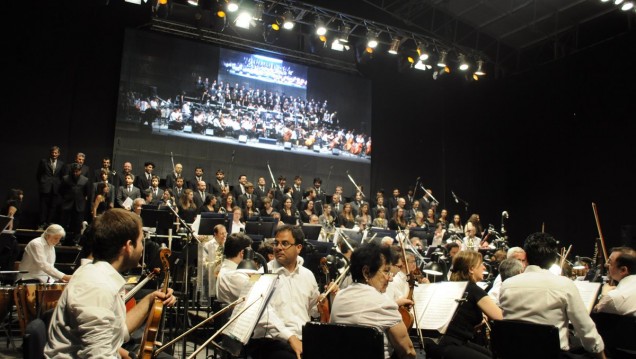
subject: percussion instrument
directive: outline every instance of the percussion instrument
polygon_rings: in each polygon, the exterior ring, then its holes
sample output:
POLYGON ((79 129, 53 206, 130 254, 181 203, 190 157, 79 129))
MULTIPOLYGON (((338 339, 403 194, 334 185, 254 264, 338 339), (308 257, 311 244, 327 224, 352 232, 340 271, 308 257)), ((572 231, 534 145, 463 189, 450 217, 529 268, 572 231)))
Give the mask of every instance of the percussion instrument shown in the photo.
POLYGON ((15 288, 12 286, 4 286, 0 288, 0 321, 2 321, 10 311, 12 308, 14 301, 13 296, 14 298, 14 292, 15 288))
POLYGON ((28 323, 35 319, 40 317, 45 311, 55 308, 60 297, 67 283, 28 283, 17 285, 13 293, 20 326, 23 334, 28 323))

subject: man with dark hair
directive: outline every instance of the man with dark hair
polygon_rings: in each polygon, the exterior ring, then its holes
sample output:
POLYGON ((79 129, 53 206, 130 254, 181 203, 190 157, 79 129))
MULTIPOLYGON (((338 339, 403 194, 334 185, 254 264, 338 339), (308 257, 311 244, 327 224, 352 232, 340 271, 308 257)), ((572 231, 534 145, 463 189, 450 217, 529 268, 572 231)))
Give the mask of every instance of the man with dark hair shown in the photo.
MULTIPOLYGON (((75 236, 79 236, 84 218, 87 208, 86 204, 88 200, 90 191, 90 186, 88 178, 81 174, 81 165, 77 163, 73 163, 69 165, 71 173, 63 176, 60 188, 60 193, 62 197, 62 214, 63 218, 62 222, 65 228, 75 236)), ((74 238, 68 238, 67 244, 72 244, 74 238)))
POLYGON ((568 355, 576 355, 577 348, 570 347, 569 333, 568 329, 571 322, 575 335, 586 351, 600 358, 604 358, 604 343, 587 311, 579 293, 572 280, 566 277, 554 275, 547 269, 557 261, 557 241, 550 235, 546 233, 534 233, 527 237, 524 246, 528 264, 524 272, 506 280, 501 287, 500 301, 504 315, 504 319, 522 320, 540 324, 546 324, 553 325, 559 328, 561 349, 568 355))
POLYGON ((123 175, 124 181, 119 188, 117 194, 117 205, 121 208, 131 210, 132 206, 126 202, 129 197, 133 201, 138 198, 142 198, 141 192, 138 187, 133 186, 133 175, 130 173, 123 175))
POLYGON ((62 174, 64 166, 64 162, 58 159, 60 154, 60 148, 54 145, 50 150, 49 158, 41 159, 38 164, 36 178, 38 182, 39 201, 40 212, 39 225, 40 229, 44 229, 50 223, 58 220, 57 215, 59 204, 59 189, 62 179, 62 174))
POLYGON ((97 217, 93 224, 94 234, 93 253, 94 261, 77 269, 61 296, 50 323, 45 354, 45 358, 116 357, 129 357, 129 353, 120 346, 129 339, 129 335, 143 324, 155 299, 163 300, 163 305, 170 306, 176 302, 172 289, 168 289, 167 293, 156 291, 147 295, 127 312, 122 293, 126 281, 120 273, 137 267, 143 252, 143 236, 141 219, 136 214, 122 209, 112 209, 97 217))
POLYGON ((312 272, 308 269, 302 266, 303 261, 299 254, 304 245, 304 235, 300 227, 285 225, 278 228, 275 233, 274 247, 275 259, 268 264, 271 272, 280 275, 277 285, 267 306, 254 331, 253 338, 248 345, 248 352, 252 357, 266 359, 293 359, 300 358, 302 351, 302 328, 305 323, 318 316, 318 312, 316 306, 319 295, 317 282, 312 272))
POLYGON ((242 289, 248 285, 249 278, 249 274, 243 271, 238 271, 237 268, 244 257, 245 249, 252 245, 252 241, 248 236, 243 233, 234 233, 226 239, 224 249, 224 259, 217 277, 216 284, 216 296, 218 301, 229 304, 238 299, 242 289))
POLYGON ((636 315, 636 251, 629 247, 617 247, 612 249, 607 264, 609 277, 614 281, 619 283, 616 287, 607 282, 603 287, 599 301, 595 307, 595 311, 612 313, 623 315, 636 315))
POLYGON ((151 183, 155 166, 153 162, 144 162, 144 173, 136 177, 135 181, 135 186, 139 188, 142 191, 151 188, 151 183))

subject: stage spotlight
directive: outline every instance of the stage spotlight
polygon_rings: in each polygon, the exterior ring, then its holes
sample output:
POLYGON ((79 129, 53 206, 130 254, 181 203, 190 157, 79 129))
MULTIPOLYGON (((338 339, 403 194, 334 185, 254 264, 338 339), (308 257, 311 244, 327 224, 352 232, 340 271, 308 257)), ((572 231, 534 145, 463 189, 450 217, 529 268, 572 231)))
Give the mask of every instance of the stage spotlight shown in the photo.
POLYGON ((419 58, 419 60, 424 61, 425 61, 429 58, 429 54, 426 48, 423 44, 419 43, 416 50, 418 54, 419 58))
POLYGON ((424 71, 431 69, 432 69, 432 66, 423 62, 422 60, 418 60, 413 67, 416 69, 424 71))
POLYGON ((485 68, 485 62, 481 59, 477 61, 477 68, 475 72, 474 71, 474 75, 478 76, 482 76, 486 75, 485 68))
POLYGON ((372 31, 368 31, 367 38, 367 48, 369 48, 373 49, 377 47, 378 43, 378 34, 377 34, 372 31))
POLYGON ((194 6, 198 6, 198 0, 189 0, 186 2, 190 5, 194 6))
POLYGON ((165 0, 160 0, 153 9, 156 17, 165 19, 168 18, 169 14, 169 7, 167 3, 169 1, 165 0))
POLYGON ((438 67, 442 67, 442 68, 446 67, 446 64, 448 53, 446 50, 443 50, 439 52, 439 58, 437 64, 438 67))
POLYGON ((390 54, 396 55, 398 52, 400 44, 400 39, 396 37, 392 41, 389 49, 388 52, 390 54))
POLYGON ((460 54, 458 57, 459 63, 459 68, 461 71, 465 71, 469 69, 470 66, 465 55, 464 54, 460 54))
POLYGON ((621 5, 619 4, 623 3, 624 0, 614 0, 614 4, 617 5, 621 5))
POLYGON ((264 4, 261 2, 256 2, 254 6, 254 10, 252 15, 252 19, 255 21, 261 22, 262 20, 263 15, 264 11, 264 4))
POLYGON ((235 12, 238 10, 239 6, 239 4, 237 0, 229 0, 227 3, 227 10, 230 12, 235 12))
POLYGON ((247 29, 249 29, 252 21, 252 16, 250 12, 246 10, 244 10, 240 12, 235 21, 235 25, 240 28, 247 29))
POLYGON ((348 43, 349 36, 351 31, 351 29, 349 25, 343 24, 344 25, 339 28, 340 33, 337 40, 340 42, 338 43, 348 43))
POLYGON ((331 46, 331 49, 337 51, 342 51, 347 50, 347 52, 350 48, 349 45, 345 43, 341 43, 339 39, 334 39, 331 46))
POLYGON ((315 21, 316 35, 320 36, 324 36, 326 34, 327 30, 326 26, 322 18, 318 17, 317 17, 315 21))
POLYGON ((275 23, 267 25, 265 27, 264 25, 263 38, 265 42, 271 44, 278 40, 279 33, 280 27, 275 23))
POLYGON ((626 11, 630 10, 630 9, 634 8, 634 3, 632 1, 628 1, 621 6, 621 10, 626 11))
POLYGON ((283 28, 287 30, 290 30, 294 28, 294 17, 293 13, 289 10, 287 10, 283 15, 283 28))

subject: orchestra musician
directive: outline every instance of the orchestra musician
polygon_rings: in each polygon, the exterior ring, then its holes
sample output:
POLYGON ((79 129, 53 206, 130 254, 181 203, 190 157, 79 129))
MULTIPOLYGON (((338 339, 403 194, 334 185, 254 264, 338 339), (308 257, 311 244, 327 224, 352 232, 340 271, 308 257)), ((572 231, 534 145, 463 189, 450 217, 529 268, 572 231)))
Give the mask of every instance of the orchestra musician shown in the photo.
POLYGON ((73 279, 62 293, 51 319, 45 351, 45 358, 115 357, 130 358, 129 353, 120 347, 129 339, 129 334, 141 327, 156 299, 162 300, 164 306, 172 306, 176 301, 171 288, 165 293, 158 290, 147 295, 127 312, 123 297, 121 293, 126 282, 120 273, 138 267, 143 251, 143 236, 141 218, 131 212, 121 209, 113 209, 107 211, 93 222, 94 233, 93 254, 94 262, 82 266, 76 270, 73 279))
POLYGON ((386 247, 373 243, 368 243, 355 249, 351 257, 351 272, 353 283, 336 295, 331 309, 331 323, 364 325, 378 327, 384 334, 384 358, 392 358, 394 354, 398 358, 416 358, 416 353, 406 327, 403 322, 396 302, 383 294, 392 280, 391 263, 394 255, 390 247, 386 247))
POLYGON ((476 283, 483 280, 483 273, 485 269, 481 254, 475 251, 465 250, 456 254, 453 259, 451 281, 468 281, 466 289, 465 301, 458 308, 455 316, 451 321, 445 334, 439 342, 439 352, 445 358, 453 359, 474 358, 492 358, 492 354, 487 348, 473 342, 475 327, 482 323, 485 315, 492 320, 499 320, 503 319, 502 311, 492 300, 476 283))
POLYGON ((535 323, 553 325, 559 327, 561 350, 567 352, 575 351, 580 348, 570 347, 575 341, 569 341, 569 329, 571 325, 584 350, 599 358, 605 358, 604 351, 604 343, 596 328, 595 324, 590 317, 577 288, 569 278, 555 275, 547 269, 557 261, 557 240, 548 233, 533 233, 527 237, 524 243, 528 264, 524 272, 506 280, 501 287, 500 302, 505 314, 505 319, 523 320, 535 323))
POLYGON ((31 281, 45 283, 51 280, 67 282, 71 279, 71 275, 66 274, 53 267, 56 259, 55 247, 66 234, 65 230, 62 226, 55 224, 51 224, 46 229, 41 236, 30 241, 25 248, 23 256, 19 266, 19 271, 27 271, 27 273, 22 273, 18 274, 18 282, 29 282, 31 281))
POLYGON ((636 315, 636 251, 629 247, 617 247, 612 249, 607 263, 608 275, 613 281, 618 282, 617 286, 606 283, 603 287, 599 301, 594 309, 598 312, 605 312, 623 315, 636 315))

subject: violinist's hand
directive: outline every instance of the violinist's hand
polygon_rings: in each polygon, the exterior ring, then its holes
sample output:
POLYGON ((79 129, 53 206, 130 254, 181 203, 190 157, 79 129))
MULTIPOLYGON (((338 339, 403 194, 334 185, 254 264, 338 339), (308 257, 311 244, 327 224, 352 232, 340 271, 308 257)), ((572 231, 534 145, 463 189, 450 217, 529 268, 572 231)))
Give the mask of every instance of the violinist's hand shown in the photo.
POLYGON ((413 301, 405 297, 404 298, 400 298, 396 300, 397 305, 400 306, 404 306, 408 308, 410 308, 414 303, 413 301))
POLYGON ((170 307, 170 306, 174 306, 177 300, 177 297, 173 295, 173 290, 172 288, 168 288, 167 294, 159 290, 152 293, 153 294, 155 299, 159 299, 162 300, 164 305, 170 307))
POLYGON ((429 279, 425 277, 422 277, 418 279, 418 282, 421 284, 429 284, 430 282, 430 280, 429 279))
POLYGON ((132 357, 129 352, 125 349, 120 347, 118 350, 118 352, 121 358, 124 359, 132 359, 132 357))
POLYGON ((290 345, 293 351, 296 353, 297 359, 301 359, 303 350, 302 346, 302 342, 297 336, 293 335, 287 340, 290 345))

